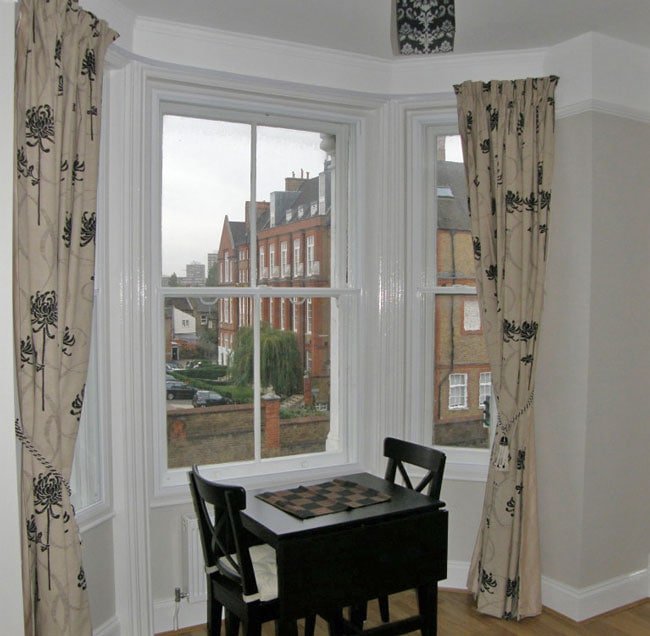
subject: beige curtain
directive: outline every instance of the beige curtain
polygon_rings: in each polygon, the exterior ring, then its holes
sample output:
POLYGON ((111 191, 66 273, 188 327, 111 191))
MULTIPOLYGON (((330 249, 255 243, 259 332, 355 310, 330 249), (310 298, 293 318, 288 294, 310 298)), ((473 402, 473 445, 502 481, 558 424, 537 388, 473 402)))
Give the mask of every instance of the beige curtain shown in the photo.
POLYGON ((541 613, 541 596, 533 418, 534 378, 546 263, 554 145, 554 93, 557 77, 497 82, 466 82, 456 87, 459 121, 465 161, 478 290, 499 418, 489 468, 482 518, 468 578, 468 585, 477 598, 477 607, 481 612, 502 618, 519 619, 541 613))
POLYGON ((16 42, 15 139, 16 160, 14 212, 14 314, 16 362, 20 419, 16 421, 16 433, 22 444, 23 576, 26 634, 83 636, 92 633, 78 530, 70 500, 69 480, 86 379, 92 314, 98 156, 103 64, 106 49, 116 36, 103 21, 80 9, 76 0, 21 0, 16 42))

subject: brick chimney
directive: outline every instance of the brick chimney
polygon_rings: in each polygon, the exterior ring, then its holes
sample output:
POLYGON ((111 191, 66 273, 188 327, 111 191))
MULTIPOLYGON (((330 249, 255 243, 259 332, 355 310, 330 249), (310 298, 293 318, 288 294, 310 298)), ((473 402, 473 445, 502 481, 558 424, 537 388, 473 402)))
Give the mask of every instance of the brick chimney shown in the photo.
POLYGON ((305 182, 309 177, 309 173, 304 173, 303 169, 301 169, 301 173, 299 178, 295 176, 295 172, 292 172, 292 176, 285 178, 285 191, 293 192, 298 191, 305 182))

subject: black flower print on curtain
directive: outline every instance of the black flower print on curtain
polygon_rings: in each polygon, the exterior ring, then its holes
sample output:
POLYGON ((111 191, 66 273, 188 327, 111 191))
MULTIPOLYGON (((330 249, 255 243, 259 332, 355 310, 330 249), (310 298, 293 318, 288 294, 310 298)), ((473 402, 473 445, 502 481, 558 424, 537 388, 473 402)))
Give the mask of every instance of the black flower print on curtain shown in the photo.
POLYGON ((554 146, 554 93, 558 78, 546 77, 538 79, 464 83, 456 87, 459 122, 466 170, 478 292, 483 312, 483 321, 498 415, 485 496, 482 519, 468 578, 468 586, 476 596, 478 609, 484 613, 504 618, 519 619, 541 613, 541 585, 536 497, 533 400, 536 357, 543 298, 543 287, 546 263, 554 146))
POLYGON ((78 530, 70 500, 69 480, 88 364, 93 297, 97 178, 103 65, 106 49, 116 36, 105 23, 80 8, 76 0, 20 0, 16 44, 16 96, 15 103, 16 159, 14 217, 14 317, 20 418, 14 423, 22 448, 23 577, 26 633, 30 636, 84 636, 92 633, 78 530))

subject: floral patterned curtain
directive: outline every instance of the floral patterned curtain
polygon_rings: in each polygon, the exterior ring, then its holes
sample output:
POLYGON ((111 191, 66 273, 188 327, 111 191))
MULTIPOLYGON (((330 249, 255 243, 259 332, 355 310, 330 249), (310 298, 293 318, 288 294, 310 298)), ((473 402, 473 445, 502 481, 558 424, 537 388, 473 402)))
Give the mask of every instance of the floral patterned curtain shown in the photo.
POLYGON ((547 249, 554 147, 554 95, 557 77, 497 82, 466 82, 456 87, 459 123, 465 160, 478 289, 499 417, 492 451, 481 523, 469 573, 468 586, 476 596, 479 611, 498 617, 517 619, 541 613, 541 586, 536 491, 533 413, 534 381, 547 249))
POLYGON ((16 422, 16 434, 22 444, 23 579, 26 634, 80 636, 92 633, 78 530, 70 500, 69 481, 88 365, 93 296, 97 178, 103 62, 107 47, 117 36, 105 23, 79 7, 76 0, 21 0, 16 40, 15 139, 16 158, 14 210, 14 312, 16 363, 20 417, 16 422))

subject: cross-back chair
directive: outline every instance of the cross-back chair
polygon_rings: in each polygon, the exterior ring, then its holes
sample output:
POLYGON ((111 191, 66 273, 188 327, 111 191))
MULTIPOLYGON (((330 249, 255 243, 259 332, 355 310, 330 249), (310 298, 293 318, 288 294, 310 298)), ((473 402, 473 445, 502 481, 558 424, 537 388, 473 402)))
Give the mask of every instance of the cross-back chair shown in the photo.
MULTIPOLYGON (((260 636, 262 623, 278 619, 278 589, 275 550, 267 544, 250 545, 249 537, 242 525, 240 514, 246 507, 246 493, 243 487, 216 483, 205 479, 199 473, 196 465, 188 474, 190 489, 198 522, 204 558, 208 592, 208 614, 207 619, 209 636, 220 636, 222 610, 225 609, 226 636, 236 636, 241 622, 246 636, 260 636), (213 509, 213 518, 208 511, 208 505, 213 509)), ((310 617, 307 622, 313 624, 315 617, 310 617)), ((279 629, 276 621, 276 634, 279 629)))
MULTIPOLYGON (((384 456, 388 459, 384 478, 392 483, 397 483, 399 477, 403 485, 409 489, 421 492, 434 499, 439 499, 441 489, 446 457, 444 453, 435 449, 408 441, 387 437, 384 441, 384 456), (424 469, 425 473, 415 486, 407 470, 408 466, 424 469)), ((367 616, 367 604, 351 607, 351 622, 360 628, 367 616)), ((378 598, 381 620, 387 624, 390 620, 388 596, 383 595, 378 598)), ((418 601, 420 605, 432 601, 422 597, 422 591, 418 589, 418 601)))

